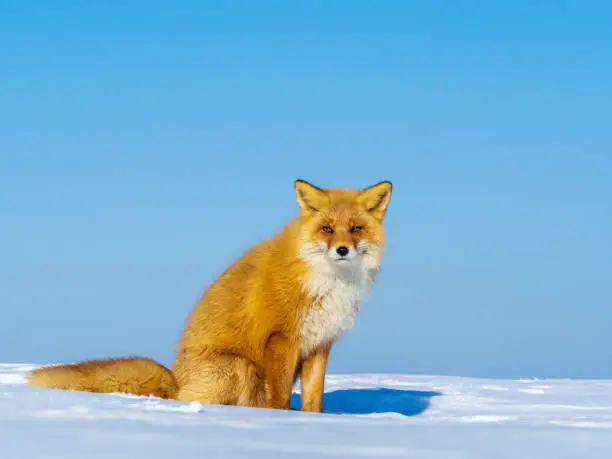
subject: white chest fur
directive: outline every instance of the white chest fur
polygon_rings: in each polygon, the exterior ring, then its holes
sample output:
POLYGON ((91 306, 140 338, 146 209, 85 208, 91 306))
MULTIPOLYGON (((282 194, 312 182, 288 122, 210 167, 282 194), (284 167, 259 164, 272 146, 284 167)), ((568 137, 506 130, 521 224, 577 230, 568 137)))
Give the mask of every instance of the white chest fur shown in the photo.
POLYGON ((308 356, 312 351, 321 346, 332 342, 347 330, 351 329, 363 298, 367 295, 372 279, 367 270, 359 270, 343 273, 319 272, 315 269, 311 273, 307 285, 308 292, 313 300, 313 304, 306 310, 301 329, 300 344, 300 352, 302 357, 308 356))

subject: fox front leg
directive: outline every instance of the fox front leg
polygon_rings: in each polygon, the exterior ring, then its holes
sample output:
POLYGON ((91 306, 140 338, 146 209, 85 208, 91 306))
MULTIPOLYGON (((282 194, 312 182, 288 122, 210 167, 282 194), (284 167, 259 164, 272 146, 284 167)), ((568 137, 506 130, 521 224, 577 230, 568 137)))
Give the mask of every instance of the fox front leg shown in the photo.
POLYGON ((265 351, 264 361, 265 369, 265 382, 266 402, 267 408, 289 410, 295 371, 298 358, 298 349, 297 342, 280 333, 272 336, 268 341, 265 351))
POLYGON ((323 399, 326 368, 331 348, 331 346, 325 346, 312 354, 303 362, 301 372, 302 404, 302 410, 312 412, 323 412, 323 399))

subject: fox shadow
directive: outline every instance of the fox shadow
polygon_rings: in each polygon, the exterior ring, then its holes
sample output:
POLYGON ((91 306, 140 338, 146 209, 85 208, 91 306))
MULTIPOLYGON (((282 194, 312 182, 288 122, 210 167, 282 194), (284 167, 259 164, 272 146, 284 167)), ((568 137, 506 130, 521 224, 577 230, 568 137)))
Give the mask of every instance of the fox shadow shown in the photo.
MULTIPOLYGON (((350 414, 397 413, 407 416, 413 416, 421 414, 429 407, 431 398, 443 395, 439 392, 431 391, 403 390, 384 388, 374 388, 372 389, 343 389, 325 393, 323 402, 324 406, 324 413, 331 414, 350 414)), ((291 407, 297 410, 301 409, 301 394, 293 393, 291 400, 291 407)))

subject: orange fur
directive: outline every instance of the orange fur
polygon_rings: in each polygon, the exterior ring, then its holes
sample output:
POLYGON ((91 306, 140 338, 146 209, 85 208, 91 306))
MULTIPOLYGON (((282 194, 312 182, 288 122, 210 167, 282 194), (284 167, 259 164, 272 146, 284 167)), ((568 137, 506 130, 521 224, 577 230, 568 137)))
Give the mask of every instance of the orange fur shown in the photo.
POLYGON ((30 386, 53 389, 73 390, 89 392, 100 392, 104 393, 123 392, 146 396, 151 395, 162 398, 175 398, 178 391, 178 385, 172 372, 160 364, 150 359, 137 357, 126 357, 126 358, 84 361, 72 364, 42 367, 31 372, 28 381, 30 386))
MULTIPOLYGON (((192 313, 182 334, 172 371, 178 385, 178 391, 163 389, 167 396, 182 401, 288 409, 293 385, 301 376, 304 410, 321 412, 326 367, 330 349, 337 338, 351 326, 360 303, 376 278, 385 241, 383 221, 391 194, 391 183, 383 182, 363 190, 345 189, 321 189, 299 179, 294 185, 301 213, 274 236, 255 245, 224 271, 207 290, 192 313)), ((109 388, 125 391, 155 392, 151 386, 124 382, 139 374, 133 381, 150 378, 159 367, 150 366, 150 360, 112 360, 112 365, 100 361, 40 369, 35 371, 29 381, 31 386, 107 392, 109 388)), ((171 373, 160 365, 166 382, 171 373)))

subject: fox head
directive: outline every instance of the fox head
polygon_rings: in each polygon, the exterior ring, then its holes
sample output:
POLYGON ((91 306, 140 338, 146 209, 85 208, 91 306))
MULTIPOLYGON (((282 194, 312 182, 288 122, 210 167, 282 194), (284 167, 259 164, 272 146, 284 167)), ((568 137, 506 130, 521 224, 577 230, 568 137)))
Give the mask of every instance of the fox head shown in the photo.
POLYGON ((390 182, 384 181, 364 189, 322 189, 302 180, 295 180, 295 189, 300 209, 302 224, 300 228, 300 256, 311 266, 332 272, 357 269, 362 270, 377 270, 380 264, 385 239, 383 222, 391 196, 392 186, 390 182))

